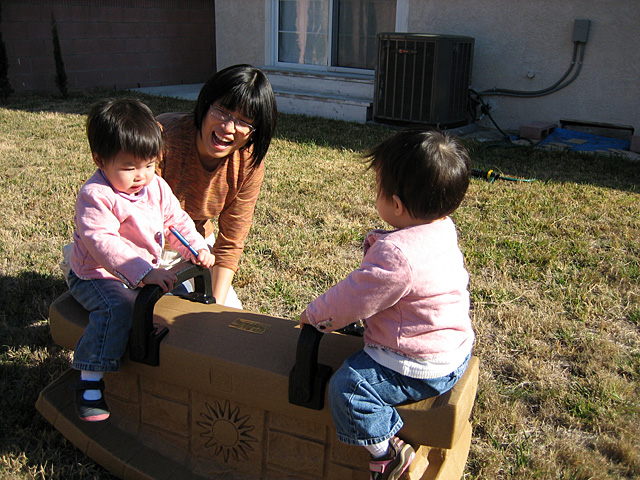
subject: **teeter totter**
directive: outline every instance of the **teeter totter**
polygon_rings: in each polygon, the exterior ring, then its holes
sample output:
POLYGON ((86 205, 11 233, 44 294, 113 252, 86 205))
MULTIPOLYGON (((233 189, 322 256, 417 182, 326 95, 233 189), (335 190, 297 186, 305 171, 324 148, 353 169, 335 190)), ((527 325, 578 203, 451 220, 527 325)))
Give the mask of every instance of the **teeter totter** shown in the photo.
MULTIPOLYGON (((145 286, 136 301, 128 355, 123 359, 120 373, 105 374, 105 395, 112 414, 107 421, 92 423, 78 420, 69 386, 77 377, 77 373, 69 369, 42 391, 36 405, 38 411, 79 449, 116 476, 125 479, 235 479, 368 480, 368 455, 363 448, 344 445, 337 440, 325 395, 326 381, 348 355, 362 348, 362 337, 335 333, 324 335, 307 325, 301 330, 296 322, 210 303, 211 282, 207 271, 193 265, 184 268, 178 272, 179 282, 194 278, 196 292, 185 297, 163 295, 158 286, 145 286)), ((470 414, 475 399, 478 377, 478 358, 472 357, 465 375, 452 390, 441 396, 397 407, 405 425, 397 435, 416 449, 416 458, 402 478, 426 480, 459 479, 463 472, 471 442, 470 414)), ((63 348, 74 349, 88 321, 88 314, 67 291, 50 306, 50 328, 54 341, 63 348)))

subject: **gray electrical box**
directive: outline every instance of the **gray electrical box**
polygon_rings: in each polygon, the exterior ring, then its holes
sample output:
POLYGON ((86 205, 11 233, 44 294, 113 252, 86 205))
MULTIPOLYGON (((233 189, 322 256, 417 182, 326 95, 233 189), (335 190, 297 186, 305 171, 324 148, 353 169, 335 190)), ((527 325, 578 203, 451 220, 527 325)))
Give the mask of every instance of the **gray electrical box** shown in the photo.
POLYGON ((587 42, 590 25, 590 20, 586 19, 576 19, 574 23, 573 38, 573 42, 585 43, 587 42))

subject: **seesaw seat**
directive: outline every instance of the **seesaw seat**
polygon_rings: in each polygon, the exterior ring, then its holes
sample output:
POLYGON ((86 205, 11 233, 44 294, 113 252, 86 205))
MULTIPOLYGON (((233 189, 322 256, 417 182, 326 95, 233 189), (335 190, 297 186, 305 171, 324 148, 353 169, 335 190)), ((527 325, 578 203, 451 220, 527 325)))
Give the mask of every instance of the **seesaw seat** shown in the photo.
MULTIPOLYGON (((119 477, 135 479, 195 478, 270 479, 368 479, 368 457, 364 449, 344 445, 337 441, 328 407, 314 410, 289 403, 288 390, 290 372, 296 361, 296 346, 300 333, 296 322, 216 305, 206 305, 171 296, 164 296, 155 303, 153 321, 158 327, 169 327, 169 333, 161 343, 158 367, 123 360, 121 373, 105 375, 106 395, 112 414, 108 421, 92 425, 77 419, 68 385, 76 374, 69 370, 42 391, 36 409, 78 448, 119 477)), ((410 479, 458 479, 462 474, 469 450, 471 435, 469 418, 475 397, 478 374, 478 359, 473 357, 466 373, 453 390, 439 397, 399 407, 405 425, 398 435, 416 447, 417 456, 408 473, 410 479)), ((88 321, 88 314, 67 292, 53 302, 50 309, 50 327, 54 342, 73 350, 88 321)), ((347 356, 362 347, 362 338, 331 333, 323 337, 318 361, 336 370, 347 356)))

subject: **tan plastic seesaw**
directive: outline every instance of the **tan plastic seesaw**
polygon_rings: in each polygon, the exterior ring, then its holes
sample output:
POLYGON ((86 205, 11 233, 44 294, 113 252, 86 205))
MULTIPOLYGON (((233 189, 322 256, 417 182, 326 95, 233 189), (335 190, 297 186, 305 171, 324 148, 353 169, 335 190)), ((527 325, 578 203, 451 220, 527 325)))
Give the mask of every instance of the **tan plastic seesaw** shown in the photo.
MULTIPOLYGON (((324 336, 308 325, 301 331, 297 322, 204 302, 210 299, 211 286, 207 270, 182 264, 179 281, 195 277, 196 293, 189 298, 163 296, 158 286, 146 286, 141 290, 136 305, 128 355, 124 357, 120 373, 105 374, 105 393, 112 415, 106 422, 86 423, 77 418, 69 385, 78 374, 70 369, 42 390, 36 406, 39 412, 79 449, 116 476, 125 479, 233 479, 368 480, 368 455, 364 449, 338 443, 325 397, 325 382, 348 355, 362 348, 362 337, 335 333, 324 336)), ((475 399, 478 377, 478 358, 472 357, 466 373, 453 389, 442 396, 398 407, 405 424, 397 435, 416 448, 416 458, 403 478, 426 480, 459 479, 463 473, 471 442, 470 414, 475 399)), ((50 328, 55 343, 73 350, 88 321, 88 314, 67 291, 50 306, 50 328)))

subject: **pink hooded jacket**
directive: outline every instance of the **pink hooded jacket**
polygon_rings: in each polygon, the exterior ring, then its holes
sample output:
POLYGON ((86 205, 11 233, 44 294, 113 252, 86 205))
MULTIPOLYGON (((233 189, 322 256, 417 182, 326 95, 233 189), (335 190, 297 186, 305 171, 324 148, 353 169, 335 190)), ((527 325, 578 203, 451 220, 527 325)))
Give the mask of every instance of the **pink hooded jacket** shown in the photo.
POLYGON ((475 338, 469 314, 470 302, 467 288, 469 277, 464 265, 463 255, 458 246, 457 234, 453 221, 448 217, 441 221, 389 232, 376 230, 367 235, 364 242, 365 253, 361 266, 308 305, 306 312, 310 323, 323 332, 336 330, 361 319, 365 320, 364 340, 368 347, 381 348, 418 360, 434 362, 455 358, 461 362, 471 350, 475 338))
POLYGON ((166 236, 173 248, 179 252, 183 258, 190 259, 192 255, 167 228, 172 225, 185 237, 196 251, 208 248, 204 238, 197 232, 193 221, 181 208, 179 202, 166 182, 156 175, 150 184, 139 195, 131 196, 115 191, 109 184, 98 169, 80 190, 76 200, 74 241, 70 259, 70 267, 80 279, 115 279, 123 282, 131 288, 136 288, 147 273, 158 266, 166 236))

